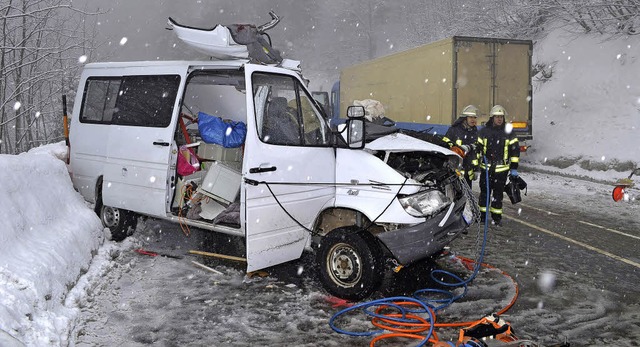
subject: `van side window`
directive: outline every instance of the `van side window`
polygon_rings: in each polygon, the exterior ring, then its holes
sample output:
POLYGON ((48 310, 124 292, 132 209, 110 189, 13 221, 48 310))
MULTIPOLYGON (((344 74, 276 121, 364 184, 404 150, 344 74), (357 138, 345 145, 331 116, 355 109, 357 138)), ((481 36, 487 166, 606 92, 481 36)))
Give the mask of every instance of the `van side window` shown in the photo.
POLYGON ((312 106, 312 102, 306 94, 300 95, 300 111, 302 115, 303 123, 303 131, 305 144, 312 145, 327 145, 329 140, 328 138, 326 128, 322 128, 325 124, 324 119, 318 111, 312 106))
POLYGON ((111 77, 93 77, 88 79, 85 89, 83 104, 81 110, 80 121, 90 123, 104 123, 122 125, 153 127, 166 127, 170 124, 180 81, 180 75, 157 75, 153 76, 127 76, 115 78, 111 77))
POLYGON ((124 77, 118 96, 116 103, 116 111, 113 117, 113 124, 152 127, 166 127, 170 124, 180 81, 180 76, 176 75, 162 75, 158 76, 128 76, 124 77))
POLYGON ((261 73, 255 73, 252 77, 254 92, 254 104, 256 108, 256 120, 258 132, 261 140, 266 143, 282 145, 307 146, 329 146, 329 128, 321 114, 313 105, 309 96, 297 80, 289 76, 261 73))
POLYGON ((115 106, 117 95, 121 82, 121 78, 89 78, 86 83, 84 93, 83 104, 80 117, 80 122, 95 123, 110 123, 115 110, 115 106))

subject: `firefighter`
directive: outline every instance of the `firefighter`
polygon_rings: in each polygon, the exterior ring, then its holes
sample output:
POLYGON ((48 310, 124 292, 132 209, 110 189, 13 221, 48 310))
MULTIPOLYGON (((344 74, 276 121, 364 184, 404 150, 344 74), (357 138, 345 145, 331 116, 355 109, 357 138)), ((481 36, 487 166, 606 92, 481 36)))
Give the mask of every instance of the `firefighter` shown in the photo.
POLYGON ((480 172, 480 185, 481 191, 479 199, 479 204, 482 220, 484 223, 487 209, 487 196, 492 195, 489 212, 491 213, 492 223, 496 226, 500 226, 502 218, 502 204, 504 189, 508 175, 518 176, 517 170, 519 163, 519 141, 506 125, 506 119, 507 113, 504 107, 500 105, 495 105, 490 112, 490 117, 484 128, 481 129, 478 134, 478 148, 480 156, 479 162, 480 172), (489 188, 487 191, 487 171, 489 180, 489 188))
POLYGON ((470 188, 472 183, 475 178, 475 172, 478 168, 478 157, 475 149, 478 137, 477 122, 479 111, 477 107, 473 105, 468 105, 463 110, 459 118, 455 120, 448 130, 443 139, 449 146, 452 150, 456 147, 460 148, 464 154, 462 174, 466 181, 470 188))

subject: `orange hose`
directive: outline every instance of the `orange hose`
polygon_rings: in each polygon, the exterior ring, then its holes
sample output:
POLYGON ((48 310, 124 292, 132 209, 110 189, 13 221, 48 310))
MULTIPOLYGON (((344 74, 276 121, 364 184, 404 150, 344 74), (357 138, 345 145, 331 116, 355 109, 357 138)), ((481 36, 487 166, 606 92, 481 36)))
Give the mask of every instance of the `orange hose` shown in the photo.
MULTIPOLYGON (((425 336, 418 335, 414 334, 400 333, 391 333, 389 334, 385 334, 377 336, 371 340, 370 345, 370 347, 374 347, 376 342, 383 339, 401 337, 406 338, 410 338, 414 339, 423 340, 425 339, 425 336)), ((437 343, 438 341, 434 339, 429 339, 428 341, 433 343, 437 343)))
MULTIPOLYGON (((426 319, 416 315, 410 314, 390 313, 392 314, 383 314, 390 318, 402 318, 415 320, 415 322, 409 322, 399 321, 395 319, 386 319, 379 317, 374 317, 371 322, 374 326, 393 332, 379 335, 371 340, 370 345, 372 347, 379 341, 383 339, 394 338, 398 337, 424 340, 425 336, 415 334, 415 333, 424 332, 430 328, 430 324, 426 319)), ((495 314, 499 315, 505 313, 514 305, 519 293, 519 288, 516 281, 507 273, 495 267, 485 263, 479 264, 484 267, 497 270, 510 279, 514 285, 515 293, 510 302, 495 314)), ((429 308, 434 317, 433 328, 444 328, 467 327, 479 323, 482 319, 472 321, 445 323, 435 323, 435 313, 429 308)), ((465 257, 457 256, 465 265, 476 264, 475 260, 465 257)), ((391 303, 400 306, 408 305, 415 306, 420 306, 419 304, 407 301, 399 301, 391 303)), ((440 341, 434 329, 433 337, 428 340, 435 344, 440 341)), ((376 311, 379 315, 383 309, 391 307, 388 305, 381 305, 376 311)))

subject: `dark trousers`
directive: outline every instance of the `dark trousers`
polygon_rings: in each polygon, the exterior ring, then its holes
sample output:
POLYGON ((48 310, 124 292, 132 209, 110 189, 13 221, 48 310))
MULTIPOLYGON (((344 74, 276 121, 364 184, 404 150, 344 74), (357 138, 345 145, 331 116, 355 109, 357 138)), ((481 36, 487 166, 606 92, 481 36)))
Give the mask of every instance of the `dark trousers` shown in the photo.
MULTIPOLYGON (((490 204, 490 210, 492 219, 497 222, 501 220, 502 216, 502 204, 504 189, 509 171, 496 172, 491 169, 489 171, 489 187, 492 197, 490 204)), ((486 188, 487 180, 487 170, 480 170, 480 181, 479 185, 481 190, 479 200, 479 205, 481 210, 486 212, 487 187, 486 188)), ((485 213, 483 212, 482 215, 482 219, 484 219, 485 213)))

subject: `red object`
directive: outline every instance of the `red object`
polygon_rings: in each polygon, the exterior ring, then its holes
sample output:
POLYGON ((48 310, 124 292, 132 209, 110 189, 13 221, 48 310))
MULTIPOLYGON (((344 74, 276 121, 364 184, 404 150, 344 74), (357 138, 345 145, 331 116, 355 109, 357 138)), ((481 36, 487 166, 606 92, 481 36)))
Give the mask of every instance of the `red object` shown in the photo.
POLYGON ((136 249, 135 252, 136 252, 143 255, 154 256, 158 256, 159 254, 154 252, 143 250, 145 249, 136 249))
POLYGON ((199 161, 195 153, 192 149, 185 146, 180 146, 178 153, 177 166, 177 171, 179 175, 183 176, 187 176, 199 170, 199 161))
POLYGON ((134 251, 140 254, 155 257, 155 256, 159 256, 177 259, 182 259, 182 256, 169 254, 165 253, 161 253, 145 250, 141 248, 139 249, 135 249, 134 251))
POLYGON ((328 303, 332 304, 332 308, 345 307, 349 307, 353 306, 353 304, 344 299, 339 298, 332 296, 328 296, 324 298, 328 303))
POLYGON ((625 194, 624 188, 626 187, 622 186, 617 186, 613 189, 612 193, 612 197, 615 202, 617 202, 621 201, 624 197, 624 192, 625 194))

